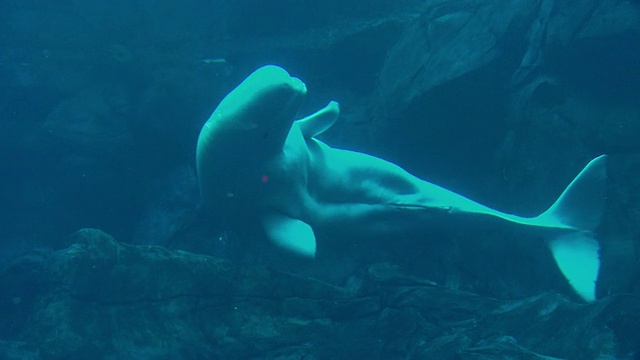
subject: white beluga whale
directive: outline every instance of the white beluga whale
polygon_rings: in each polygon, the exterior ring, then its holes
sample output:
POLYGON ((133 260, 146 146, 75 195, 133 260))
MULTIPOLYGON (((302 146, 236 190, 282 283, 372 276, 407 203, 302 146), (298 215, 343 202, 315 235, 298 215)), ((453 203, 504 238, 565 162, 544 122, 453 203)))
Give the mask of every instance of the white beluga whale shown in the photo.
POLYGON ((287 250, 306 257, 314 257, 316 253, 316 233, 326 231, 368 234, 404 232, 408 229, 447 225, 458 227, 486 222, 516 227, 544 238, 560 270, 577 294, 587 301, 595 300, 599 265, 599 246, 594 233, 600 221, 606 172, 604 155, 591 160, 548 209, 538 216, 524 217, 495 210, 435 184, 419 179, 395 164, 364 153, 333 148, 315 137, 332 126, 339 116, 339 105, 333 101, 317 112, 299 120, 295 118, 307 90, 305 84, 278 66, 269 65, 257 69, 223 99, 201 130, 197 147, 197 169, 204 206, 214 218, 227 226, 236 228, 259 227, 272 242, 287 250))

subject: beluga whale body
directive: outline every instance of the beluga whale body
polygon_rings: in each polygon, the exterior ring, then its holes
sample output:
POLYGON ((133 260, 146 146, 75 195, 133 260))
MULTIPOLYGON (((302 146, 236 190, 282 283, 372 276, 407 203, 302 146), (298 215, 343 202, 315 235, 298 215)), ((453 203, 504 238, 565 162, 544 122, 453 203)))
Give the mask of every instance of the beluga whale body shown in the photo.
POLYGON ((296 115, 307 90, 305 84, 278 66, 268 65, 256 70, 224 98, 202 128, 197 145, 197 169, 204 206, 215 219, 230 227, 240 228, 253 226, 260 228, 273 243, 287 250, 306 257, 314 257, 316 253, 316 233, 321 232, 344 231, 354 233, 399 233, 411 228, 424 228, 444 224, 458 227, 485 221, 520 228, 524 231, 541 235, 546 241, 559 268, 577 294, 587 301, 594 301, 599 267, 599 247, 594 232, 600 221, 606 175, 604 154, 590 161, 551 206, 539 216, 524 217, 495 210, 435 184, 419 179, 395 164, 364 153, 332 148, 315 137, 332 126, 339 116, 339 104, 333 101, 312 115, 295 121, 296 115))

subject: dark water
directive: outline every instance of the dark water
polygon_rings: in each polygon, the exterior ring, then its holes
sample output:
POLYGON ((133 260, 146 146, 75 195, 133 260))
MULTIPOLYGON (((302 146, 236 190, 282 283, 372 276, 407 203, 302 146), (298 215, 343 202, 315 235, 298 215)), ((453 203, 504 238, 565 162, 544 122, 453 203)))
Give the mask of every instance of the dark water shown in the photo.
MULTIPOLYGON (((522 298, 551 290, 576 300, 543 246, 533 242, 514 243, 507 233, 475 233, 463 229, 454 233, 414 232, 394 241, 394 248, 354 241, 350 250, 327 247, 329 256, 309 265, 284 257, 273 248, 225 229, 202 213, 195 163, 195 147, 200 128, 225 94, 260 65, 278 64, 305 81, 309 91, 299 116, 306 115, 333 99, 341 102, 341 119, 321 137, 330 145, 369 153, 392 161, 416 175, 503 211, 532 216, 545 210, 589 160, 600 154, 609 154, 606 203, 599 232, 602 263, 597 295, 638 294, 640 251, 640 59, 640 5, 630 1, 470 1, 274 1, 113 1, 3 1, 0 5, 0 266, 34 251, 63 251, 75 241, 72 235, 81 228, 98 228, 121 242, 138 245, 155 245, 221 257, 235 262, 293 271, 301 265, 300 274, 347 287, 355 275, 375 262, 390 262, 412 275, 493 298, 522 298), (355 245, 371 248, 364 254, 355 245)), ((32 344, 35 332, 24 323, 46 289, 27 275, 24 281, 10 281, 12 287, 26 287, 31 300, 17 312, 11 310, 19 296, 3 296, 4 313, 17 314, 13 320, 0 321, 0 338, 32 344)), ((639 351, 637 341, 616 337, 610 341, 616 356, 630 358, 639 351)), ((387 350, 376 353, 384 358, 413 358, 408 349, 395 351, 387 350)), ((304 350, 294 351, 254 358, 303 359, 304 350)), ((39 358, 3 345, 7 358, 39 358)), ((164 358, 137 348, 129 358, 164 358)), ((206 358, 206 350, 183 358, 206 358)))

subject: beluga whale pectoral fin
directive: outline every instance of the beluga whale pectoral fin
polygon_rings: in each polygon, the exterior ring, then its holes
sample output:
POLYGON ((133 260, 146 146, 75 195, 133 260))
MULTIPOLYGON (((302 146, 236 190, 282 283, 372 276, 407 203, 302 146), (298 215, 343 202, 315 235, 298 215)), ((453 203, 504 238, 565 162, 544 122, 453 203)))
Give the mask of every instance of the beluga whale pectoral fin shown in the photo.
POLYGON ((310 139, 322 133, 331 127, 337 120, 339 116, 339 103, 335 101, 330 101, 326 106, 313 114, 296 121, 305 139, 310 139))
POLYGON ((275 211, 264 214, 262 221, 263 227, 268 238, 276 245, 286 250, 301 256, 314 259, 316 251, 316 241, 314 233, 311 226, 299 219, 295 219, 275 211))

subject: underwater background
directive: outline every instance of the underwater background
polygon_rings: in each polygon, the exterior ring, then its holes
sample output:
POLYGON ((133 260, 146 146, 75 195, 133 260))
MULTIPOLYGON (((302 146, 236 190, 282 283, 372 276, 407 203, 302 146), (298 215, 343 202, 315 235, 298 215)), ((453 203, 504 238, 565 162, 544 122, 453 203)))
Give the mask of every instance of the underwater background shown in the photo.
POLYGON ((401 0, 151 1, 3 0, 0 4, 0 306, 0 359, 640 359, 640 2, 613 0, 401 0), (608 177, 604 212, 600 227, 601 263, 597 301, 586 305, 570 290, 543 242, 513 238, 510 233, 460 228, 450 232, 423 231, 380 242, 336 238, 314 262, 292 258, 275 250, 263 239, 245 238, 217 225, 202 212, 194 159, 199 130, 222 98, 256 68, 275 63, 303 80, 309 89, 300 118, 337 99, 341 105, 341 119, 320 138, 331 146, 364 152, 392 161, 418 176, 497 209, 530 217, 544 211, 591 158, 606 153, 608 177))

